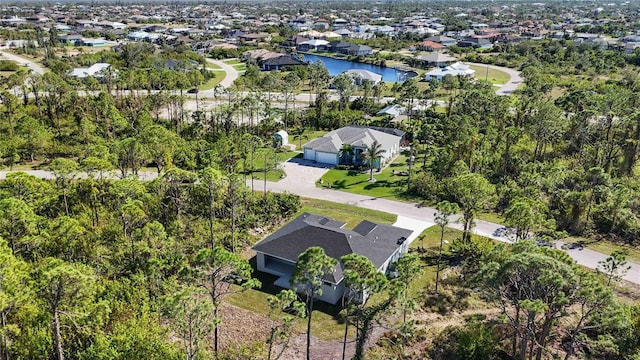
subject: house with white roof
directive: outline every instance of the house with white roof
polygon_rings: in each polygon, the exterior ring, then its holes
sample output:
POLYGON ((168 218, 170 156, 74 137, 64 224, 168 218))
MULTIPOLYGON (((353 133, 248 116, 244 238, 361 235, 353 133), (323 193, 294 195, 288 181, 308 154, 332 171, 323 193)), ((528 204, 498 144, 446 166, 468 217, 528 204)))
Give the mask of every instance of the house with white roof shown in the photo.
POLYGON ((426 73, 424 79, 427 81, 431 81, 432 79, 436 79, 441 81, 446 75, 459 76, 463 77, 470 78, 475 74, 475 70, 470 69, 469 65, 458 62, 443 68, 436 68, 426 73))
POLYGON ((89 77, 100 78, 104 77, 105 70, 109 68, 111 65, 107 63, 97 63, 87 68, 75 68, 71 71, 69 75, 75 77, 82 79, 89 77))
POLYGON ((363 152, 375 142, 381 144, 381 148, 384 152, 380 159, 374 162, 374 167, 379 169, 385 163, 399 153, 401 143, 405 134, 401 130, 388 128, 378 128, 354 126, 348 126, 332 131, 322 137, 314 139, 303 146, 304 152, 304 159, 315 161, 319 163, 334 165, 345 163, 361 164, 363 159, 363 152), (354 152, 348 156, 343 153, 343 145, 349 145, 354 152))
POLYGON ((352 69, 342 72, 349 75, 353 78, 355 85, 361 86, 364 84, 364 80, 369 80, 372 86, 378 84, 382 79, 382 75, 374 72, 362 69, 352 69))
POLYGON ((297 49, 301 51, 307 51, 312 50, 321 51, 325 51, 328 49, 329 41, 318 39, 313 39, 311 40, 305 41, 299 44, 298 43, 297 49))

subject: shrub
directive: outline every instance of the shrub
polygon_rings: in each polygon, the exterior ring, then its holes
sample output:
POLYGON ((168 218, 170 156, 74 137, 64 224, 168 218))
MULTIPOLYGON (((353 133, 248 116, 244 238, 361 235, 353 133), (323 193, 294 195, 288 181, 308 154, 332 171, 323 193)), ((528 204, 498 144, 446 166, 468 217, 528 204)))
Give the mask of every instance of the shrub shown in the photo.
POLYGON ((15 63, 15 62, 8 60, 0 60, 0 71, 17 71, 19 68, 18 64, 15 63))

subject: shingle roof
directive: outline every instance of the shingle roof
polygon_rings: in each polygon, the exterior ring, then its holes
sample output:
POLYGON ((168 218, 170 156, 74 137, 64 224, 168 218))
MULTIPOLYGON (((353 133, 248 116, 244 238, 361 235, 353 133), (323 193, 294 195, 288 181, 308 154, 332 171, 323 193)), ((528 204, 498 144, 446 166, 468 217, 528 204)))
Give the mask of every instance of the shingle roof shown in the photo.
MULTIPOLYGON (((328 256, 338 260, 344 255, 355 253, 365 256, 373 263, 376 268, 380 268, 387 261, 409 236, 413 231, 392 226, 380 224, 366 220, 362 222, 352 230, 343 229, 344 223, 330 218, 308 213, 304 213, 253 247, 255 251, 297 263, 298 256, 312 246, 322 247, 328 256)), ((342 266, 339 262, 331 274, 325 277, 325 280, 338 284, 343 278, 342 266)))
POLYGON ((399 137, 376 130, 370 128, 353 126, 347 126, 333 131, 320 138, 315 139, 304 145, 304 148, 310 148, 321 152, 336 153, 341 149, 343 144, 347 144, 360 147, 368 147, 375 141, 381 144, 383 149, 389 149, 395 144, 399 143, 400 139, 399 137))

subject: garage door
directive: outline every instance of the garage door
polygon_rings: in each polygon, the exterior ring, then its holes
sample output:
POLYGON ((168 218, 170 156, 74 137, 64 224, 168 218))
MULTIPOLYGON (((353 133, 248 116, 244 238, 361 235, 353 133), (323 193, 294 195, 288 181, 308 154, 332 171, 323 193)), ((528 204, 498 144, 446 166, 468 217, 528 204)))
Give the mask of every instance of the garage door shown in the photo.
POLYGON ((304 159, 308 160, 312 160, 315 161, 316 153, 315 155, 315 150, 311 149, 304 149, 304 159))
POLYGON ((337 155, 332 153, 316 152, 316 161, 320 163, 330 164, 334 165, 337 164, 337 155))

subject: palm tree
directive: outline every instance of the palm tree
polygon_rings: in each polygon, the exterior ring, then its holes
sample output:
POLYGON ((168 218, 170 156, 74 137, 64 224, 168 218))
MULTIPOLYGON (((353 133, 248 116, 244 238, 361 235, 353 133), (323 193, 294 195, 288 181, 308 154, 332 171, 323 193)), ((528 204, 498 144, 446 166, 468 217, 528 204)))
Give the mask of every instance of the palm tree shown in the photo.
POLYGON ((345 164, 351 164, 352 162, 352 158, 354 154, 354 149, 352 145, 348 144, 343 144, 341 149, 340 152, 340 159, 342 164, 343 160, 345 164))
POLYGON ((308 136, 304 134, 305 130, 305 127, 301 126, 297 128, 296 128, 294 132, 294 140, 298 139, 299 141, 299 149, 302 149, 302 140, 303 138, 308 139, 308 136))
POLYGON ((375 180, 373 177, 373 170, 374 162, 380 159, 382 155, 387 151, 382 148, 382 144, 375 141, 368 147, 367 147, 366 151, 362 154, 364 159, 363 160, 367 161, 369 167, 370 173, 369 182, 374 182, 375 180))

